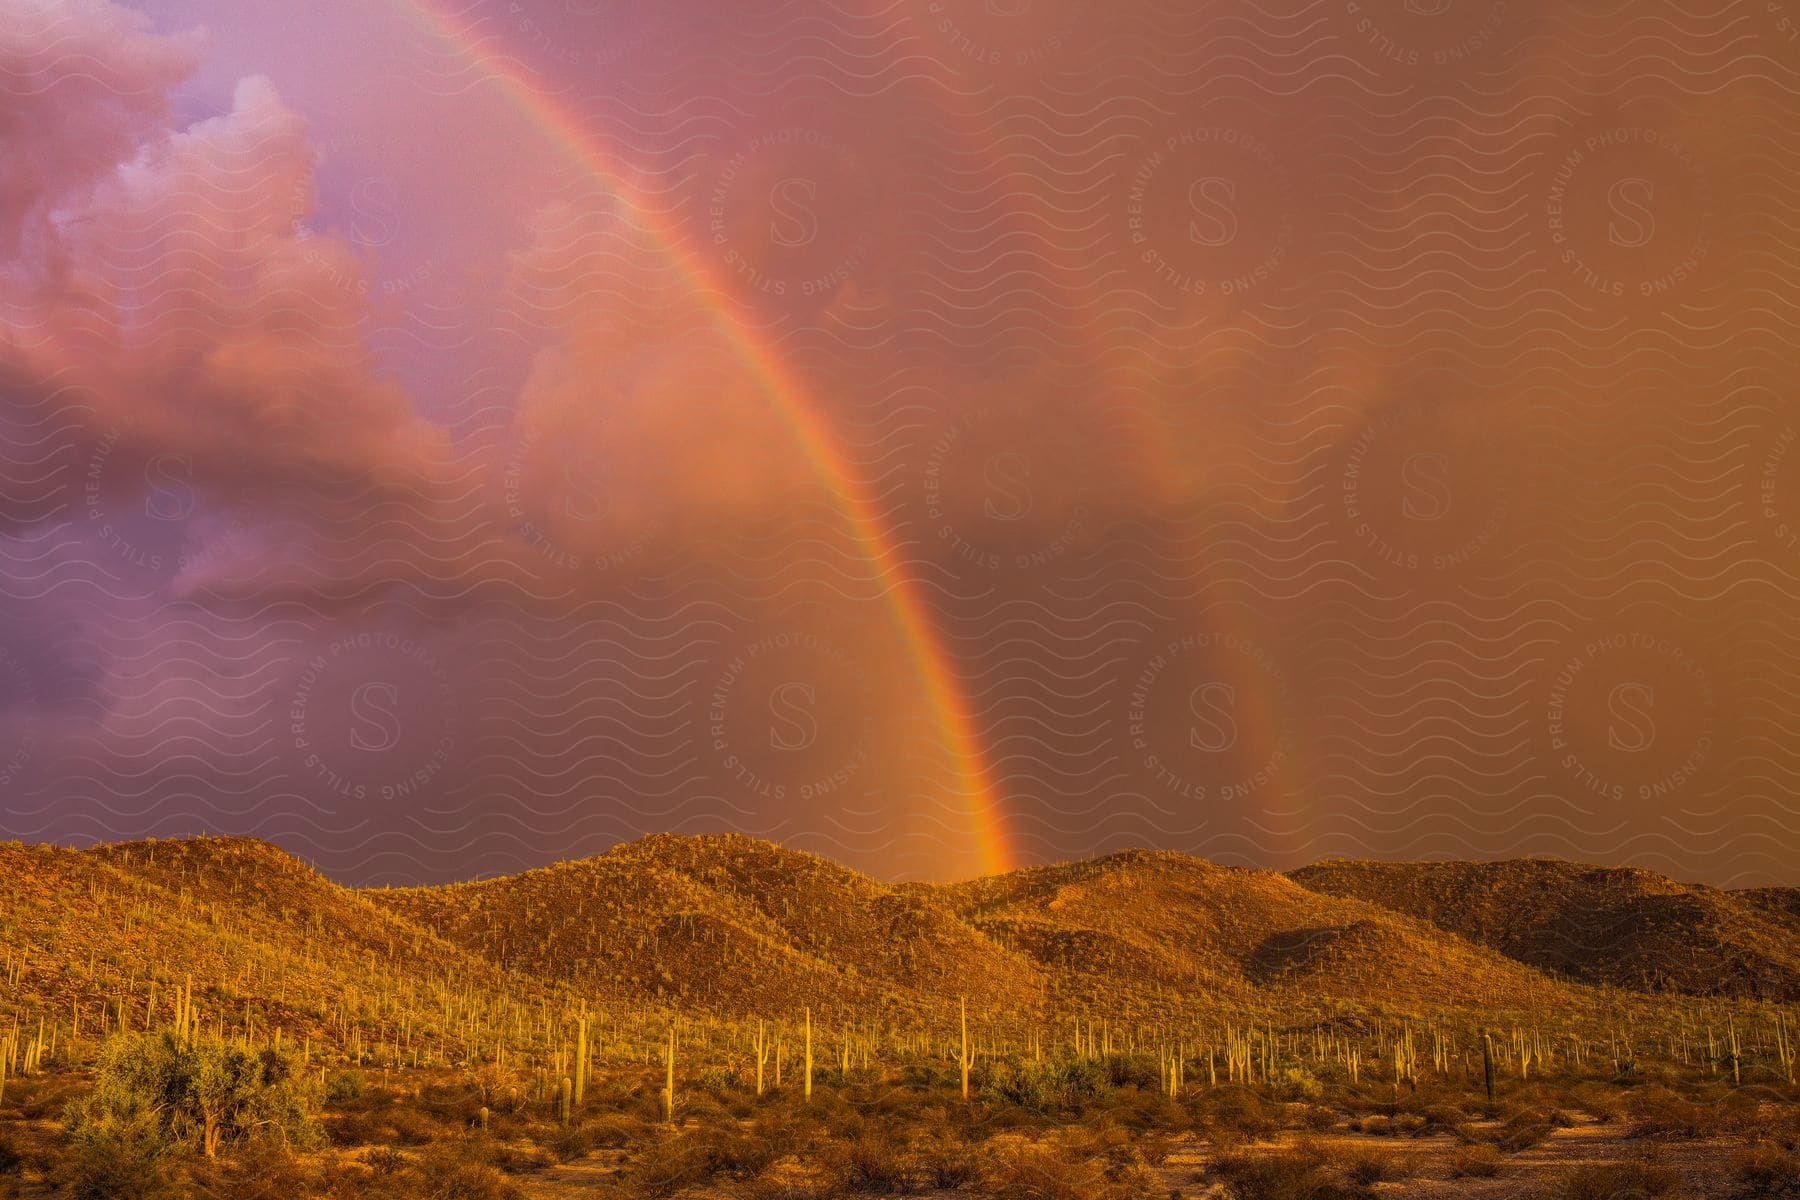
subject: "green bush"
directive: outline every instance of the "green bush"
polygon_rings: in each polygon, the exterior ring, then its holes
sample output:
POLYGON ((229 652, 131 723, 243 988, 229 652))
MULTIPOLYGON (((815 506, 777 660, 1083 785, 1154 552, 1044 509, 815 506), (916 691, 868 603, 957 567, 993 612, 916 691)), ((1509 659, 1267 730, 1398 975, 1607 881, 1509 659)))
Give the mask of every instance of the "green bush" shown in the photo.
POLYGON ((207 1158, 215 1155, 220 1146, 252 1138, 269 1138, 287 1145, 312 1146, 320 1140, 311 1093, 293 1075, 289 1061, 275 1051, 254 1052, 209 1039, 187 1044, 167 1032, 115 1036, 102 1047, 91 1093, 69 1107, 69 1132, 76 1141, 113 1137, 159 1145, 196 1145, 207 1158))
POLYGON ((327 1079, 324 1090, 324 1100, 328 1105, 356 1099, 363 1095, 366 1085, 365 1077, 360 1070, 351 1069, 335 1072, 327 1079))

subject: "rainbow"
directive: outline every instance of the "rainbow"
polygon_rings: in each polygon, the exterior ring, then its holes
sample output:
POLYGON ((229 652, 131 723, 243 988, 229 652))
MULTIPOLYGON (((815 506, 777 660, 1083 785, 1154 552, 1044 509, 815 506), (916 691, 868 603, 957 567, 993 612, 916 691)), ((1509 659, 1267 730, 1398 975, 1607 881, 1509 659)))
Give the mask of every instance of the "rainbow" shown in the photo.
POLYGON ((657 217, 657 205, 646 203, 575 114, 564 110, 506 59, 489 54, 469 33, 436 9, 434 0, 396 0, 399 6, 498 87, 505 98, 576 165, 636 213, 638 223, 695 296, 707 304, 734 349, 788 427, 814 476, 828 490, 877 577, 887 582, 882 590, 909 662, 918 675, 957 776, 959 796, 975 840, 978 868, 983 875, 1008 871, 1017 866, 1003 810, 948 655, 941 648, 931 615, 908 568, 867 493, 849 470, 829 420, 798 375, 737 310, 707 260, 685 247, 686 240, 657 217))

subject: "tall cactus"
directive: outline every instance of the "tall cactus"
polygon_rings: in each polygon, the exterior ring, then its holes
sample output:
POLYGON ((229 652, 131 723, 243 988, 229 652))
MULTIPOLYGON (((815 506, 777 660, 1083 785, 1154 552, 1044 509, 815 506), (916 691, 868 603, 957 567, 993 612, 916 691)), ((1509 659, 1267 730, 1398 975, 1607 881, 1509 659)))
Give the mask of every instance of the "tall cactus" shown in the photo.
POLYGON ((666 1123, 673 1125, 673 1103, 675 1091, 675 1081, 674 1070, 676 1047, 674 1023, 671 1019, 668 1032, 667 1048, 665 1057, 666 1079, 663 1095, 666 1123))
POLYGON ((588 1061, 588 1020, 585 1013, 578 1020, 574 1081, 573 1082, 573 1103, 578 1110, 584 1103, 588 1061))
POLYGON ((959 1057, 961 1072, 961 1093, 964 1101, 969 1100, 970 1086, 970 1071, 973 1059, 969 1047, 966 996, 961 1001, 961 1045, 959 1057))
POLYGON ((813 1058, 812 1049, 812 1030, 810 1018, 810 1007, 805 1009, 804 1090, 804 1098, 810 1100, 812 1092, 813 1058))

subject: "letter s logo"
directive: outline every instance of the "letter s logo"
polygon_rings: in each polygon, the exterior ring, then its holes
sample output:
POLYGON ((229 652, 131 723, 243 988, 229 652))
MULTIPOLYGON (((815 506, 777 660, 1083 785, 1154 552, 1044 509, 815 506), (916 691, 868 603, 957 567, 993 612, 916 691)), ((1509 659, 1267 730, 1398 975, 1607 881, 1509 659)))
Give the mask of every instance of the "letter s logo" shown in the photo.
POLYGON ((610 514, 612 507, 611 493, 608 489, 594 481, 574 463, 565 463, 563 508, 566 515, 578 521, 601 521, 610 514))
POLYGON ((351 696, 348 707, 352 717, 357 723, 351 729, 349 739, 352 748, 372 752, 384 752, 399 744, 401 724, 397 711, 399 695, 397 686, 388 682, 368 682, 359 686, 351 696))
POLYGON ((183 520, 192 515, 197 505, 191 483, 191 464, 186 456, 164 454, 151 459, 144 467, 145 480, 152 491, 145 501, 145 515, 158 520, 172 522, 183 520))
POLYGON ((770 226, 770 237, 776 244, 790 248, 804 246, 813 242, 818 234, 818 221, 810 203, 816 202, 818 190, 816 183, 809 179, 796 177, 781 180, 770 189, 770 204, 773 214, 770 226))
POLYGON ((769 707, 774 724, 770 726, 770 746, 785 751, 796 751, 808 748, 818 739, 818 728, 814 710, 816 703, 816 692, 812 685, 799 682, 789 682, 777 686, 770 693, 769 707))
POLYGON ((1615 182, 1608 191, 1608 203, 1612 216, 1608 224, 1608 237, 1613 244, 1625 248, 1638 248, 1647 245, 1653 239, 1655 228, 1654 214, 1650 206, 1655 197, 1655 185, 1653 181, 1637 177, 1626 177, 1615 182))
POLYGON ((1205 177, 1190 184, 1188 195, 1190 208, 1198 219, 1188 222, 1188 235, 1194 243, 1207 246, 1223 246, 1235 240, 1240 230, 1234 208, 1236 189, 1235 180, 1221 177, 1205 177))
POLYGON ((351 237, 356 244, 368 248, 390 245, 398 237, 399 227, 396 192, 391 183, 384 179, 372 178, 360 181, 353 190, 351 199, 352 203, 351 237))
POLYGON ((995 454, 988 459, 983 475, 990 494, 984 505, 986 514, 990 519, 1009 522, 1023 519, 1032 509, 1032 494, 1029 486, 1030 460, 1022 454, 1009 451, 995 454))
POLYGON ((1447 456, 1437 452, 1418 452, 1409 456, 1401 467, 1401 479, 1406 489, 1402 504, 1403 514, 1411 520, 1436 521, 1446 516, 1451 508, 1451 490, 1449 484, 1450 464, 1447 456))
POLYGON ((1608 731, 1609 745, 1614 749, 1631 753, 1641 752, 1649 748, 1655 740, 1655 724, 1650 714, 1654 706, 1654 689, 1650 684, 1627 681, 1614 686, 1608 698, 1609 713, 1613 719, 1608 731))
POLYGON ((1236 689, 1227 683, 1211 682, 1197 687, 1190 693, 1189 706, 1194 717, 1202 724, 1190 727, 1189 743, 1194 748, 1211 752, 1218 752, 1231 748, 1237 742, 1238 732, 1232 712, 1235 705, 1236 689))

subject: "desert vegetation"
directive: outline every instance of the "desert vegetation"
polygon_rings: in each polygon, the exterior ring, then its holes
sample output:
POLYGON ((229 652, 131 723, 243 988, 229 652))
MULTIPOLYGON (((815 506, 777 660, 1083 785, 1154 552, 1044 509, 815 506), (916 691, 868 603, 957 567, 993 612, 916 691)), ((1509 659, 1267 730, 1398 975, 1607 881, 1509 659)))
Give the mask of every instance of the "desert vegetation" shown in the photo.
POLYGON ((1374 1196, 1794 1197, 1800 1133, 1792 1003, 1768 999, 1769 971, 1745 994, 1575 983, 1417 914, 1309 890, 1290 878, 1143 853, 957 885, 880 885, 821 860, 741 838, 660 839, 510 879, 404 891, 345 890, 263 843, 211 838, 77 850, 0 846, 6 900, 0 930, 0 1196, 442 1198, 581 1195, 795 1197, 952 1193, 995 1198, 1224 1197, 1265 1200, 1374 1196))

